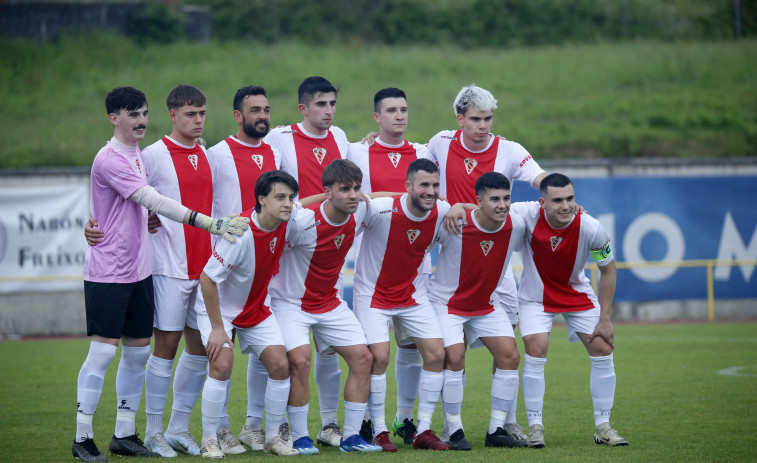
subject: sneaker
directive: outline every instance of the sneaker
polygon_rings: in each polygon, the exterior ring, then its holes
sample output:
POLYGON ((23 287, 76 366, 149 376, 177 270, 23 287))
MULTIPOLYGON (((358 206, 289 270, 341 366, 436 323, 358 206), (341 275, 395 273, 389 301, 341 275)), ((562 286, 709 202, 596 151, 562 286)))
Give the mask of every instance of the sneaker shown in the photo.
POLYGON ((200 454, 201 458, 212 459, 219 459, 224 458, 224 454, 221 450, 219 444, 216 440, 211 438, 204 442, 202 447, 200 450, 200 454))
POLYGON ((165 438, 163 432, 158 432, 148 437, 145 441, 145 447, 154 452, 159 454, 162 457, 169 457, 167 458, 177 457, 178 455, 174 450, 168 443, 165 438))
POLYGON ((341 445, 342 433, 337 423, 330 423, 322 428, 317 437, 317 443, 322 445, 329 446, 337 447, 341 445))
POLYGON ((218 443, 222 452, 225 454, 240 454, 246 452, 246 450, 234 436, 229 429, 223 429, 217 433, 218 443))
POLYGON ((80 442, 73 442, 71 449, 74 457, 86 462, 106 462, 109 460, 104 455, 100 453, 92 438, 88 438, 80 442))
POLYGON ((526 446, 533 448, 542 448, 545 446, 544 433, 544 428, 542 424, 534 424, 529 427, 529 433, 528 437, 526 441, 526 446))
POLYGON ((399 436, 403 438, 404 443, 409 445, 413 444, 413 438, 417 429, 415 425, 413 424, 412 419, 406 419, 401 423, 398 422, 396 416, 392 424, 392 430, 395 436, 399 436))
POLYGON ((373 429, 372 422, 369 418, 369 420, 363 420, 361 426, 359 433, 360 437, 367 442, 373 440, 373 429))
POLYGON ((467 451, 472 449, 472 447, 465 437, 463 429, 459 429, 451 435, 449 440, 447 443, 449 450, 458 450, 467 451))
POLYGON ((284 444, 289 448, 293 448, 293 444, 291 434, 290 428, 288 423, 285 422, 279 425, 279 436, 284 444))
POLYGON ((503 428, 506 434, 508 434, 513 437, 524 442, 524 445, 528 437, 523 431, 523 428, 519 424, 515 423, 506 423, 503 428))
POLYGON ((164 433, 165 440, 176 452, 187 455, 196 456, 200 456, 200 448, 193 436, 189 431, 185 431, 178 433, 172 433, 168 432, 164 433))
POLYGON ((261 429, 262 430, 254 430, 248 429, 243 426, 243 427, 239 434, 239 441, 244 444, 248 446, 252 451, 263 451, 265 443, 265 431, 261 429))
POLYGON ((370 444, 361 438, 358 433, 351 436, 346 439, 341 439, 339 447, 341 452, 379 452, 383 451, 382 446, 370 444))
POLYGON ((293 444, 293 449, 304 455, 312 455, 319 454, 319 450, 313 445, 313 440, 308 436, 303 436, 296 440, 293 444))
POLYGON ((264 449, 265 454, 272 454, 282 456, 288 456, 299 455, 299 452, 293 448, 289 447, 285 441, 279 436, 274 436, 270 441, 265 444, 264 449))
POLYGON ((138 437, 136 433, 135 435, 119 438, 113 436, 110 442, 109 447, 110 452, 115 455, 149 457, 160 457, 160 455, 146 448, 143 442, 138 437))
POLYGON ((390 439, 388 431, 383 431, 378 434, 372 438, 371 442, 373 445, 377 445, 381 447, 384 452, 395 452, 398 450, 396 446, 390 439))
POLYGON ((436 435, 433 430, 430 429, 416 435, 414 439, 412 444, 414 449, 442 450, 449 450, 449 445, 441 441, 436 435))
POLYGON ((519 439, 516 435, 509 433, 502 427, 498 427, 493 434, 487 433, 485 439, 485 447, 504 447, 511 448, 522 447, 526 445, 526 437, 523 433, 524 438, 523 440, 519 439))
POLYGON ((616 431, 610 427, 610 423, 603 423, 596 426, 595 429, 594 440, 596 444, 605 444, 611 446, 625 446, 630 444, 625 438, 620 437, 616 431))

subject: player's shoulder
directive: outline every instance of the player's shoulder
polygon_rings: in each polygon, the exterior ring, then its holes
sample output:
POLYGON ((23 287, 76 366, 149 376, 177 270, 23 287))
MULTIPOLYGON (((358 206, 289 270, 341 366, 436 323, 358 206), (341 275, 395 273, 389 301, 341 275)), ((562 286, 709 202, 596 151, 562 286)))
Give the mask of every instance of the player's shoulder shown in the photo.
POLYGON ((163 138, 161 137, 153 143, 149 145, 142 150, 142 155, 150 156, 158 153, 159 152, 163 152, 167 151, 167 147, 163 138))
POLYGON ((457 131, 455 130, 443 130, 435 134, 431 139, 431 141, 437 140, 444 141, 448 143, 457 139, 456 135, 457 131))
POLYGON ((451 204, 445 200, 437 200, 436 203, 436 207, 440 215, 446 215, 449 211, 451 208, 451 204))
POLYGON ((348 145, 347 152, 347 159, 354 160, 355 158, 364 157, 368 155, 369 146, 367 143, 359 142, 353 142, 348 145))
POLYGON ((345 139, 347 139, 346 134, 343 129, 337 126, 332 125, 329 129, 330 132, 336 137, 341 137, 345 139))
POLYGON ((230 147, 229 145, 228 138, 227 138, 220 141, 206 150, 208 154, 219 154, 228 151, 230 147))

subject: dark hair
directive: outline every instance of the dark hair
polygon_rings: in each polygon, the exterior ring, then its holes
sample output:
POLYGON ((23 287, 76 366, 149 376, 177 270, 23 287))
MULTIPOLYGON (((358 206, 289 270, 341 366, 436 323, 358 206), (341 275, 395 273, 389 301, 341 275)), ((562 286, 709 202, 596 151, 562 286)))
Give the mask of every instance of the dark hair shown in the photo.
POLYGON ((475 183, 475 191, 476 195, 481 196, 488 190, 492 189, 505 190, 510 190, 511 186, 509 181, 506 176, 498 172, 488 172, 480 176, 475 183))
POLYGON ((206 96, 197 88, 190 85, 180 84, 173 88, 169 93, 167 97, 166 103, 169 110, 177 109, 186 105, 195 106, 204 106, 206 103, 206 96))
POLYGON ((233 110, 241 110, 244 99, 248 96, 260 95, 267 96, 264 88, 259 86, 247 86, 239 89, 234 96, 233 105, 233 110))
POLYGON ((415 160, 409 164, 407 172, 407 178, 409 181, 411 177, 415 175, 416 172, 421 171, 432 173, 440 172, 436 164, 428 159, 421 158, 415 160))
POLYGON ((344 159, 336 159, 326 166, 322 174, 322 185, 325 187, 330 187, 336 183, 351 185, 355 183, 361 184, 363 176, 361 169, 352 161, 344 159))
POLYGON ((405 92, 400 89, 392 87, 388 87, 378 91, 374 97, 374 112, 379 113, 381 108, 381 104, 383 99, 390 98, 402 98, 407 99, 405 92))
POLYGON ((540 191, 542 195, 547 193, 547 188, 550 187, 560 188, 565 187, 572 184, 570 178, 563 174, 557 173, 552 173, 543 178, 540 184, 540 191))
POLYGON ((282 183, 291 188, 296 196, 298 193, 298 185, 293 176, 286 172, 281 170, 274 170, 272 171, 268 171, 260 175, 256 181, 255 192, 256 204, 255 209, 258 214, 261 210, 259 198, 262 196, 265 197, 272 191, 274 183, 282 183))
POLYGON ((318 76, 313 76, 305 79, 300 85, 298 89, 298 102, 307 106, 313 98, 314 96, 332 92, 336 95, 338 91, 329 81, 322 77, 318 76))
POLYGON ((129 111, 133 111, 147 105, 146 97, 143 92, 135 88, 126 86, 128 87, 118 87, 111 90, 107 95, 105 99, 105 105, 107 114, 117 113, 122 109, 129 111))

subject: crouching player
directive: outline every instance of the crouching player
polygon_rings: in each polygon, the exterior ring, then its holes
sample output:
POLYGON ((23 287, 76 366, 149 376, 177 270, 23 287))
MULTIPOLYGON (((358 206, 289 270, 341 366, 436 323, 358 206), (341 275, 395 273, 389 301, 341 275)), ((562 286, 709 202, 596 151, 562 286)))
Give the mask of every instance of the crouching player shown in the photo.
MULTIPOLYGON (((443 331, 445 352, 444 377, 442 396, 450 436, 449 445, 451 450, 471 450, 471 445, 466 440, 460 415, 463 398, 463 372, 465 365, 465 336, 473 349, 484 345, 493 356, 495 369, 491 387, 491 413, 489 429, 484 441, 487 447, 522 447, 524 441, 504 430, 505 418, 517 397, 519 356, 512 326, 496 295, 496 290, 504 278, 513 250, 519 250, 523 243, 525 224, 519 216, 509 215, 510 201, 510 183, 504 175, 494 172, 482 174, 474 185, 478 209, 466 211, 466 219, 460 233, 442 230, 437 234, 437 241, 442 245, 435 273, 429 284, 429 297, 438 317, 443 331)), ((461 208, 461 203, 452 209, 461 208)))

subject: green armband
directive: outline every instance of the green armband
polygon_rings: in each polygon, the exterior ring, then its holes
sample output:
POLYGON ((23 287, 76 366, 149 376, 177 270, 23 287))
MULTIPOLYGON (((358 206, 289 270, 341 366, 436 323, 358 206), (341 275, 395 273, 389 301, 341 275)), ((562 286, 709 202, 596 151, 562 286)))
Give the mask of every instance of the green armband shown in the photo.
POLYGON ((600 262, 606 259, 612 255, 609 241, 605 246, 599 249, 592 249, 591 254, 594 261, 600 262))

